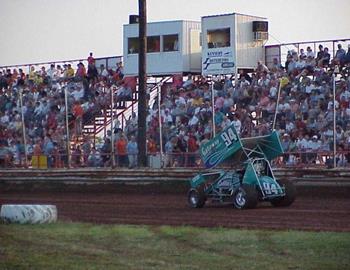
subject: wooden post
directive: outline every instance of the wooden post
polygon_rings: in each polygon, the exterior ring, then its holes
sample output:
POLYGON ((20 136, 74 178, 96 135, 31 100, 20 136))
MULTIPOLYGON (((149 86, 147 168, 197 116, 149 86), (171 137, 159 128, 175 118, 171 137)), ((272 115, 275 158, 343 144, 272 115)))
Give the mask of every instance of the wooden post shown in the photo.
POLYGON ((139 164, 142 168, 147 166, 146 145, 146 117, 147 113, 146 94, 147 83, 146 64, 147 39, 146 34, 146 21, 147 23, 146 14, 146 0, 139 0, 139 59, 139 78, 138 101, 138 134, 139 164))
POLYGON ((336 100, 335 98, 336 94, 336 79, 334 71, 332 76, 333 90, 333 167, 335 168, 337 167, 336 154, 337 150, 336 135, 336 108, 335 104, 336 100))

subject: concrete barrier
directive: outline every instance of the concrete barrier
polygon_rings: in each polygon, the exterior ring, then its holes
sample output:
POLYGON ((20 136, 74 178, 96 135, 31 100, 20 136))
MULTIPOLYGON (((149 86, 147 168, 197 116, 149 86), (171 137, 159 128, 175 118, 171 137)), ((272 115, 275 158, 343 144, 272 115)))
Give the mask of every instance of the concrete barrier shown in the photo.
POLYGON ((0 214, 0 218, 3 222, 8 223, 32 224, 39 224, 57 222, 57 209, 55 205, 35 205, 13 204, 4 204, 1 208, 0 214))
MULTIPOLYGON (((8 187, 23 186, 35 187, 40 186, 64 186, 68 185, 123 184, 133 185, 140 184, 149 184, 151 183, 158 184, 174 182, 182 182, 185 186, 190 179, 202 169, 195 168, 191 169, 179 168, 153 169, 145 168, 128 169, 124 168, 117 168, 113 169, 107 168, 78 168, 76 169, 52 169, 44 170, 22 169, 0 170, 0 191, 8 187)), ((282 169, 275 169, 274 173, 277 179, 287 179, 293 182, 297 185, 307 185, 350 186, 350 168, 325 169, 317 168, 286 168, 282 169)))

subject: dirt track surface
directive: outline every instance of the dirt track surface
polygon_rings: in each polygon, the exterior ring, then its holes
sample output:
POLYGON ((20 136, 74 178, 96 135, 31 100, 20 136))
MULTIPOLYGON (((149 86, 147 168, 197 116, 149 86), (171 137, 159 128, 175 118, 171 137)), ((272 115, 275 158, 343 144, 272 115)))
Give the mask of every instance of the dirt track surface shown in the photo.
POLYGON ((206 204, 203 209, 192 209, 187 206, 186 194, 137 194, 102 192, 95 193, 89 192, 83 193, 46 191, 48 192, 22 192, 0 192, 0 204, 24 203, 29 204, 56 204, 58 211, 59 221, 86 222, 110 224, 135 224, 158 225, 188 225, 208 227, 217 227, 250 228, 314 230, 319 231, 343 231, 350 232, 350 198, 333 196, 311 197, 303 196, 298 198, 291 207, 284 208, 274 208, 268 203, 260 203, 257 209, 249 210, 234 210, 231 205, 206 204))

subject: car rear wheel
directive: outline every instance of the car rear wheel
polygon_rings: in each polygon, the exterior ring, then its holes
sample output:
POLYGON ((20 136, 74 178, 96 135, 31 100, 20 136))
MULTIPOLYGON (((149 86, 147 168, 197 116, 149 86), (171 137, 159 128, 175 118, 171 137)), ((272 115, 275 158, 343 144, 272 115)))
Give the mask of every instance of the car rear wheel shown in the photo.
POLYGON ((271 199, 271 204, 276 207, 283 207, 290 206, 294 201, 296 197, 296 189, 293 183, 286 179, 282 180, 279 180, 277 181, 279 185, 285 189, 285 196, 283 197, 276 198, 272 200, 271 199))
POLYGON ((192 188, 188 193, 188 201, 189 205, 193 208, 201 208, 204 206, 206 199, 206 195, 205 197, 204 191, 196 189, 197 188, 192 188))
POLYGON ((237 189, 237 190, 233 198, 233 203, 234 207, 238 209, 242 209, 255 208, 258 202, 258 194, 255 185, 243 184, 237 189))

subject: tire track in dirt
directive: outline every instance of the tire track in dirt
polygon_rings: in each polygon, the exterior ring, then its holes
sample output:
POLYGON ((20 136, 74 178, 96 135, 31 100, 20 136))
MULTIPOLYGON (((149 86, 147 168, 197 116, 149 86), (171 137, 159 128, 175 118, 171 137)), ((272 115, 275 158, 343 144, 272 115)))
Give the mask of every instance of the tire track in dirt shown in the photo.
POLYGON ((344 198, 329 197, 317 198, 301 197, 296 200, 294 204, 287 208, 276 208, 267 203, 260 203, 257 209, 247 210, 236 210, 230 205, 220 205, 207 203, 203 209, 193 209, 188 207, 186 201, 186 195, 178 194, 160 194, 156 195, 144 194, 82 193, 65 193, 64 192, 38 192, 0 193, 0 203, 56 204, 58 211, 58 217, 60 221, 89 222, 103 224, 133 224, 156 225, 188 225, 204 227, 224 227, 258 229, 264 228, 269 229, 280 229, 284 230, 293 229, 323 231, 343 231, 350 232, 350 198, 344 198))

